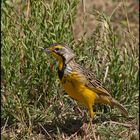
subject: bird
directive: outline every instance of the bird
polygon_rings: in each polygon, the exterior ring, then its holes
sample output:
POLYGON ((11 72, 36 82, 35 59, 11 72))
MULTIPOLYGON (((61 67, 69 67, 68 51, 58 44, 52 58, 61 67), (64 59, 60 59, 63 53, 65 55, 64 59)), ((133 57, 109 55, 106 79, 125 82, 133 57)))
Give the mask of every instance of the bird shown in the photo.
POLYGON ((75 60, 75 56, 76 56, 72 50, 67 44, 55 43, 46 48, 43 50, 47 53, 53 54, 52 55, 56 60, 58 63, 58 75, 61 82, 62 86, 67 94, 72 98, 78 102, 84 105, 87 109, 89 113, 90 122, 92 125, 92 121, 95 113, 93 111, 94 104, 98 103, 111 106, 112 107, 117 107, 124 116, 128 116, 128 112, 127 111, 121 103, 114 99, 106 88, 104 88, 100 81, 96 78, 95 74, 80 66, 75 60))

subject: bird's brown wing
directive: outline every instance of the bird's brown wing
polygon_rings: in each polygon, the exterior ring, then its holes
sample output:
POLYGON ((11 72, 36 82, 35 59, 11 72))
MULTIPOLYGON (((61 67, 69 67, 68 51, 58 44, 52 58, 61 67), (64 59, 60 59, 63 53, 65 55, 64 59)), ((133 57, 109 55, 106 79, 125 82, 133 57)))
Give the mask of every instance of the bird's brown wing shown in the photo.
POLYGON ((82 69, 82 74, 83 74, 85 81, 84 79, 85 83, 85 87, 86 85, 87 87, 95 92, 100 96, 100 95, 105 96, 111 96, 108 91, 104 88, 99 80, 97 80, 94 74, 84 69, 83 71, 82 69))
POLYGON ((103 87, 100 81, 96 79, 95 75, 84 69, 80 68, 80 69, 79 73, 80 72, 82 76, 81 75, 82 82, 84 82, 87 87, 97 93, 98 96, 105 96, 109 99, 110 103, 110 105, 115 106, 126 116, 128 116, 128 112, 127 111, 119 102, 112 98, 108 91, 103 87))

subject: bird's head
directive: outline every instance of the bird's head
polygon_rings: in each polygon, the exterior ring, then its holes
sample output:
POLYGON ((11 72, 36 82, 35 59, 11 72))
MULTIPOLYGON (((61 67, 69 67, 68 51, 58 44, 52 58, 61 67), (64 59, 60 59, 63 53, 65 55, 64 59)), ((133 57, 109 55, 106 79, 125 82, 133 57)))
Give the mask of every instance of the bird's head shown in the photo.
POLYGON ((50 47, 45 49, 45 52, 50 53, 57 59, 60 64, 61 62, 66 64, 71 60, 73 59, 75 55, 74 54, 72 50, 66 45, 57 43, 58 44, 54 44, 50 46, 50 47))

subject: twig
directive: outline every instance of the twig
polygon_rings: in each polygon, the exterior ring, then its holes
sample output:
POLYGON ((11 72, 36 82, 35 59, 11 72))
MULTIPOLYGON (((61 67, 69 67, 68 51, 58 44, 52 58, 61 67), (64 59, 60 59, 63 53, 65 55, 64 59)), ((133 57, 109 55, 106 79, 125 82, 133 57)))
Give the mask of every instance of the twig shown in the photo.
POLYGON ((121 123, 113 121, 107 121, 102 124, 104 125, 108 123, 113 124, 121 125, 128 128, 133 127, 135 127, 131 124, 121 123))
POLYGON ((7 125, 9 118, 8 116, 7 118, 4 125, 2 129, 2 131, 3 133, 7 125))
POLYGON ((52 139, 51 135, 50 135, 44 127, 39 123, 39 124, 41 127, 49 137, 50 138, 52 139))
POLYGON ((105 83, 106 80, 109 68, 109 66, 106 67, 105 75, 103 80, 105 83))

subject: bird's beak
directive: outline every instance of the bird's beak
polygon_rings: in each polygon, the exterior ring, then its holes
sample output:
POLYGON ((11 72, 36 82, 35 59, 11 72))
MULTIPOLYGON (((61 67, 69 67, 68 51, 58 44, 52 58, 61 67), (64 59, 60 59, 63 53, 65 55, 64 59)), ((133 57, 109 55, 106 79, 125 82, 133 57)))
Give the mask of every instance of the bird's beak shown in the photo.
POLYGON ((47 53, 51 53, 51 50, 49 48, 45 48, 44 51, 47 53))

